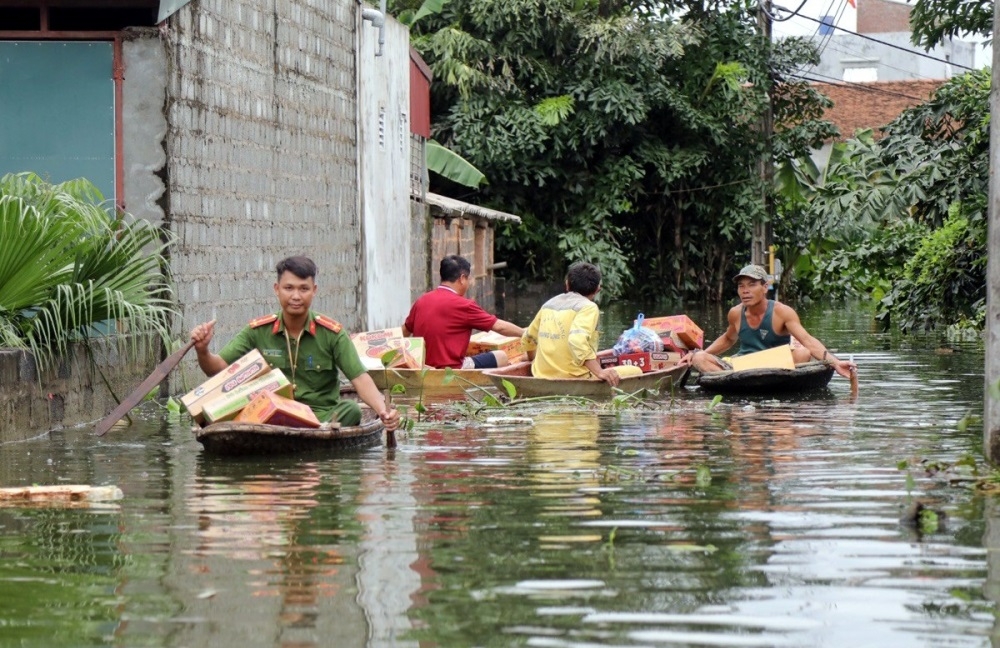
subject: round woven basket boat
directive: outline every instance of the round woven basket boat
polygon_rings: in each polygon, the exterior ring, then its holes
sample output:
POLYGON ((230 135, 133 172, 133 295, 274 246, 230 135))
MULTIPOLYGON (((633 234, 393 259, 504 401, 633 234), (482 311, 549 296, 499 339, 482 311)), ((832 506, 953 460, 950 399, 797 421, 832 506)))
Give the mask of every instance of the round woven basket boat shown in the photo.
POLYGON ((224 422, 214 423, 204 427, 194 427, 193 432, 207 453, 219 455, 256 455, 335 450, 340 451, 371 447, 380 443, 384 427, 378 416, 370 409, 362 408, 362 420, 358 426, 336 427, 330 429, 296 428, 263 424, 224 422))
POLYGON ((810 362, 797 365, 795 369, 762 368, 737 371, 731 370, 703 373, 698 377, 697 384, 702 390, 712 393, 729 394, 771 394, 775 395, 795 393, 825 388, 833 377, 834 369, 823 362, 810 362))

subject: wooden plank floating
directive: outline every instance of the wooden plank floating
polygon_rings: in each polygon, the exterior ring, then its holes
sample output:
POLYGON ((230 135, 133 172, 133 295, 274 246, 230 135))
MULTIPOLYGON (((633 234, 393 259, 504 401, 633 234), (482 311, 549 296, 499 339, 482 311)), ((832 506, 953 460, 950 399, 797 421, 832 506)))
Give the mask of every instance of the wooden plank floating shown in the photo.
POLYGON ((34 486, 0 488, 0 506, 16 506, 28 504, 63 505, 85 504, 95 502, 104 502, 118 500, 124 497, 123 492, 116 486, 62 485, 51 485, 45 486, 38 485, 34 486))

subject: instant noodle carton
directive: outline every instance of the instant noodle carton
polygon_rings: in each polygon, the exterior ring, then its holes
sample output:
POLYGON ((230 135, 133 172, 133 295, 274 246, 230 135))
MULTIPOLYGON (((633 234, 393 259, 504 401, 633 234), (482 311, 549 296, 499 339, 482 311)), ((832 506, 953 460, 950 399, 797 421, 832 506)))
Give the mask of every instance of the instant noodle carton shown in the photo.
POLYGON ((424 339, 417 337, 403 337, 401 327, 355 333, 350 336, 361 360, 366 369, 383 369, 381 358, 387 352, 394 349, 400 352, 397 357, 390 366, 405 368, 422 368, 424 363, 424 339))
POLYGON ((259 423, 298 428, 318 428, 321 424, 312 409, 307 405, 282 396, 274 392, 264 391, 257 394, 234 418, 234 422, 259 423))
POLYGON ((525 359, 525 354, 520 337, 508 337, 493 331, 485 331, 472 334, 466 353, 467 357, 486 352, 503 351, 507 354, 508 360, 512 364, 525 359))
POLYGON ((666 317, 645 318, 641 325, 655 330, 664 339, 665 347, 668 340, 672 341, 677 350, 702 348, 704 341, 704 332, 687 315, 675 315, 666 317))
POLYGON ((193 418, 200 424, 204 422, 203 409, 205 404, 230 392, 241 385, 254 379, 270 370, 270 366, 260 353, 255 349, 238 359, 194 389, 181 397, 181 402, 193 418))
POLYGON ((275 392, 288 398, 292 397, 292 385, 280 369, 272 369, 267 373, 245 383, 221 396, 206 403, 203 408, 203 413, 206 421, 210 423, 232 419, 259 393, 263 391, 275 392))

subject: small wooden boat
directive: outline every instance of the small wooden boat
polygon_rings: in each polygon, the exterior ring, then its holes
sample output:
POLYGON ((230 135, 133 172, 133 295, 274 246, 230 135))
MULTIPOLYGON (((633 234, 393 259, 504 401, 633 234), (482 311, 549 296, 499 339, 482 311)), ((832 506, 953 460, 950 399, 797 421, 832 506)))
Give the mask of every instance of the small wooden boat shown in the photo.
POLYGON ((296 428, 264 424, 224 421, 193 429, 196 438, 203 446, 206 452, 217 455, 257 455, 315 451, 347 450, 371 447, 380 443, 384 427, 378 416, 370 409, 362 407, 362 422, 356 426, 339 427, 335 425, 327 429, 319 428, 296 428))
POLYGON ((531 361, 525 361, 501 368, 484 370, 503 395, 507 392, 502 382, 507 381, 515 388, 517 398, 524 398, 546 396, 560 396, 583 397, 595 400, 611 399, 618 392, 632 393, 642 390, 655 390, 661 393, 669 392, 673 385, 678 385, 689 368, 685 366, 676 366, 665 369, 622 378, 618 387, 614 388, 604 381, 593 379, 552 379, 538 378, 531 375, 531 361))
POLYGON ((485 375, 484 370, 422 368, 424 369, 403 369, 372 369, 367 372, 377 387, 381 390, 389 389, 398 384, 405 388, 405 396, 416 396, 422 394, 427 396, 443 398, 463 398, 470 389, 475 390, 479 387, 493 391, 493 382, 485 375))
POLYGON ((697 385, 706 392, 724 394, 771 394, 775 395, 796 393, 825 388, 834 374, 834 368, 825 363, 814 361, 795 365, 795 369, 759 368, 736 371, 731 370, 701 373, 697 380, 697 385))

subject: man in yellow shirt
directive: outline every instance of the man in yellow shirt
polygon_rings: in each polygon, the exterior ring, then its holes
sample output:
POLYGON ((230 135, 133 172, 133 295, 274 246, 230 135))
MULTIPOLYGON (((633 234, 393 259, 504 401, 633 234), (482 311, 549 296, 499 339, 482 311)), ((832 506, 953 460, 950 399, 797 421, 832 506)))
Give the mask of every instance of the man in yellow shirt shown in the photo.
POLYGON ((544 304, 522 336, 522 343, 527 352, 534 352, 532 375, 542 378, 589 378, 593 376, 614 386, 619 385, 620 375, 614 368, 602 368, 596 354, 599 337, 598 331, 599 307, 592 301, 601 286, 601 274, 599 269, 590 263, 579 262, 570 266, 565 280, 566 292, 549 300, 544 304))

